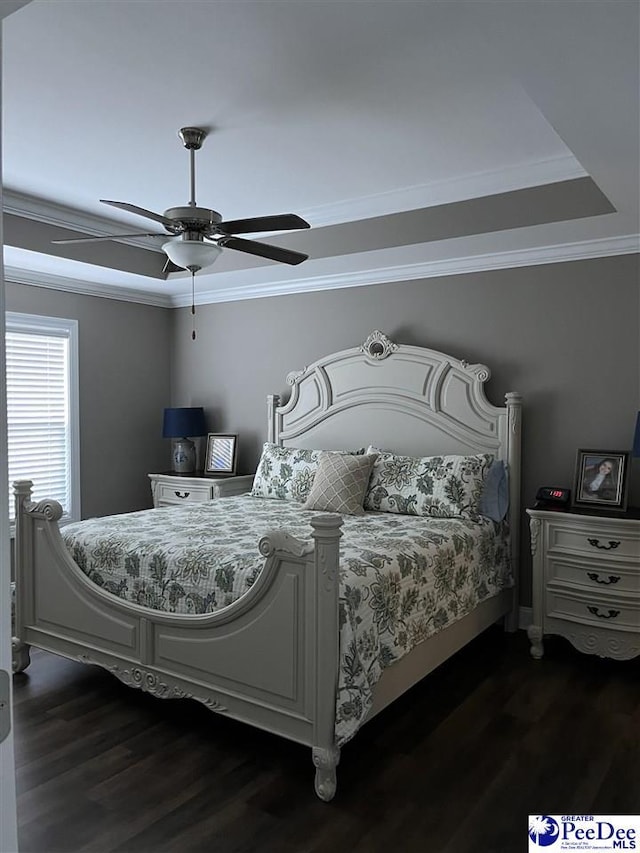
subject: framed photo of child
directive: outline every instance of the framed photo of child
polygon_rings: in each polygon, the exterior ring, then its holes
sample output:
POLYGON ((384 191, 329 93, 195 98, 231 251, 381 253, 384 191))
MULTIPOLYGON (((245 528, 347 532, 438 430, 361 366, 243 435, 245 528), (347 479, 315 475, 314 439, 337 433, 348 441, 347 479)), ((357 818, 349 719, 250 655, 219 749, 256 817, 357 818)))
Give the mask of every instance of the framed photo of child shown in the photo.
POLYGON ((574 490, 574 507, 622 511, 626 510, 630 453, 625 451, 591 450, 579 449, 577 453, 574 490))

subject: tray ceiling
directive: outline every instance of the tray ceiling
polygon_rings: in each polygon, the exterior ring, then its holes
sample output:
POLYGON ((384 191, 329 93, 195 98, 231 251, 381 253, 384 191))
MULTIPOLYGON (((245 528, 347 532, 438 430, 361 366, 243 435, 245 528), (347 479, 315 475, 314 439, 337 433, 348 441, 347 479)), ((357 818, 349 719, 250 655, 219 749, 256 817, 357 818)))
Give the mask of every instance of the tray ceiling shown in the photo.
POLYGON ((177 137, 179 127, 198 124, 211 130, 196 160, 197 204, 219 210, 225 219, 295 211, 311 222, 312 230, 264 238, 273 243, 309 253, 311 259, 294 269, 226 249, 214 268, 195 277, 200 302, 338 286, 457 272, 498 266, 638 251, 638 6, 636 2, 475 2, 425 3, 300 1, 196 2, 33 0, 3 22, 3 159, 7 277, 128 299, 178 305, 191 288, 184 273, 165 277, 159 239, 53 247, 52 238, 147 230, 148 221, 101 206, 99 198, 119 199, 159 212, 189 201, 188 156, 177 137))

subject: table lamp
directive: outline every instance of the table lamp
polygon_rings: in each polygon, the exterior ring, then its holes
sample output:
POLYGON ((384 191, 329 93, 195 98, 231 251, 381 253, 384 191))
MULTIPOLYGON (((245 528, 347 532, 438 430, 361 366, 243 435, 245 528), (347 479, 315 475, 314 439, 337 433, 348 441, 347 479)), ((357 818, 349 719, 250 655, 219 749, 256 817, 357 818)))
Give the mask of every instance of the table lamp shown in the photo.
POLYGON ((163 437, 172 439, 172 452, 173 472, 183 474, 194 473, 196 465, 196 452, 195 443, 188 437, 205 435, 207 431, 203 407, 181 407, 177 408, 164 408, 163 437))

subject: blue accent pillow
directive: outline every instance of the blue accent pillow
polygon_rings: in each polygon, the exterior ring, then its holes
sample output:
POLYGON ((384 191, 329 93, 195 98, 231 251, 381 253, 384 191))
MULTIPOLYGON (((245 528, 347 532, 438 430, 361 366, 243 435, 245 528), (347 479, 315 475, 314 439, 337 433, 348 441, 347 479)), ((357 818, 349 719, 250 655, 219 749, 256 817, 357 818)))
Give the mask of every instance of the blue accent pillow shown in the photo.
POLYGON ((484 480, 483 489, 479 505, 480 513, 496 522, 502 521, 506 516, 509 504, 507 468, 506 464, 500 460, 495 460, 491 465, 484 480))

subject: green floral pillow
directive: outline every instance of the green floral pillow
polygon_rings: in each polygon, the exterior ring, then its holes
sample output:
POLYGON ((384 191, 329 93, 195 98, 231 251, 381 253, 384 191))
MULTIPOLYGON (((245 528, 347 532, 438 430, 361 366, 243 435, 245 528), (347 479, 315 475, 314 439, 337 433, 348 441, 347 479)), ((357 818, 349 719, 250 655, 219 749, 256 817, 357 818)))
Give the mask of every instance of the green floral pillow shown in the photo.
POLYGON ((490 454, 433 456, 418 458, 378 451, 370 446, 366 453, 379 453, 373 467, 364 503, 364 509, 393 513, 476 520, 480 517, 479 507, 484 481, 494 457, 490 454))
POLYGON ((255 496, 302 502, 306 500, 311 490, 321 451, 286 447, 267 442, 263 446, 261 458, 255 475, 251 494, 255 496))
MULTIPOLYGON (((251 493, 253 496, 304 502, 309 496, 321 455, 325 451, 285 447, 268 442, 263 445, 261 458, 254 479, 251 493)), ((363 448, 356 451, 333 451, 349 455, 361 455, 365 452, 363 448)))

